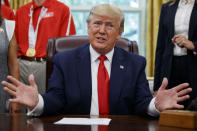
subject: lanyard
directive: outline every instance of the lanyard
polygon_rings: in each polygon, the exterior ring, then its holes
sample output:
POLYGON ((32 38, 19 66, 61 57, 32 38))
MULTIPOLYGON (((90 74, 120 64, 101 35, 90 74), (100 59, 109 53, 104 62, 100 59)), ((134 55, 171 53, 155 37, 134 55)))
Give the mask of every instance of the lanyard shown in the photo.
POLYGON ((41 19, 44 17, 48 9, 43 6, 40 13, 36 27, 35 31, 34 32, 33 21, 33 17, 32 19, 33 15, 33 6, 31 6, 30 11, 30 17, 29 30, 28 34, 29 42, 29 48, 35 48, 36 43, 37 39, 38 30, 41 19))

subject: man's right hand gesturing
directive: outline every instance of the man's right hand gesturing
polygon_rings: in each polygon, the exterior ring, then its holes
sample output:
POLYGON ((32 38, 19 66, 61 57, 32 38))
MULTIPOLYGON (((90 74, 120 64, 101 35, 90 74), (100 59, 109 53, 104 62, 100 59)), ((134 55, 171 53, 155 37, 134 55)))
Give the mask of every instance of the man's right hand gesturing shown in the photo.
POLYGON ((11 82, 2 81, 2 85, 4 86, 4 90, 10 95, 14 97, 8 100, 11 102, 18 103, 25 106, 31 110, 37 105, 38 101, 38 93, 37 86, 34 80, 34 76, 31 74, 29 77, 29 81, 30 85, 26 85, 19 81, 13 77, 12 76, 8 76, 7 79, 11 82))

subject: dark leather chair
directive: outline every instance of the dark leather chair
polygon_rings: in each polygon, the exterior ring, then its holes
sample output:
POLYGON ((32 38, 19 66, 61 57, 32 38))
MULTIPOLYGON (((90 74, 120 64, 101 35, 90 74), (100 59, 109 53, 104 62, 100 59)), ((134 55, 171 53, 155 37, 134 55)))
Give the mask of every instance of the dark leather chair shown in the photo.
MULTIPOLYGON (((66 37, 52 38, 48 40, 47 50, 46 61, 46 86, 47 84, 53 69, 53 61, 52 63, 53 57, 54 55, 59 52, 70 49, 89 43, 89 39, 88 36, 68 36, 66 37)), ((116 45, 130 52, 132 52, 138 54, 138 47, 136 42, 135 41, 131 41, 127 39, 123 38, 122 38, 117 41, 116 40, 116 45)))

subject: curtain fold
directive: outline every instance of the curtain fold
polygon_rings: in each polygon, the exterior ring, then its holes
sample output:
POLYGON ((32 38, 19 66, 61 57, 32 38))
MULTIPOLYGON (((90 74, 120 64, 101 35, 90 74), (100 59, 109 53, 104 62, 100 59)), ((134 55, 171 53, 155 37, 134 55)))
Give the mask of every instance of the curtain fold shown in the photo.
POLYGON ((148 23, 147 40, 147 45, 146 49, 147 55, 146 53, 147 59, 147 76, 149 77, 153 77, 154 73, 154 69, 155 55, 156 45, 157 39, 157 35, 158 31, 159 23, 160 12, 162 4, 169 1, 170 0, 148 0, 148 15, 147 13, 148 19, 148 23))
POLYGON ((11 8, 14 8, 12 9, 16 10, 23 5, 33 0, 11 0, 10 4, 11 8))

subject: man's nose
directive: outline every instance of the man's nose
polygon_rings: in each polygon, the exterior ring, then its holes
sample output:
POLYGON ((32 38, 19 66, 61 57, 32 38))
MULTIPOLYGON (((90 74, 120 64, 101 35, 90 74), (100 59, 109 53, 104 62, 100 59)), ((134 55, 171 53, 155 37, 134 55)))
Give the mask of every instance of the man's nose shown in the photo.
POLYGON ((106 28, 105 24, 102 24, 99 29, 100 33, 105 33, 106 29, 106 28))

